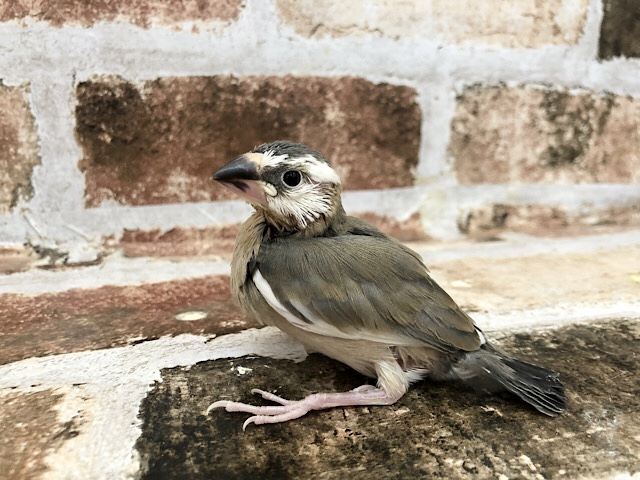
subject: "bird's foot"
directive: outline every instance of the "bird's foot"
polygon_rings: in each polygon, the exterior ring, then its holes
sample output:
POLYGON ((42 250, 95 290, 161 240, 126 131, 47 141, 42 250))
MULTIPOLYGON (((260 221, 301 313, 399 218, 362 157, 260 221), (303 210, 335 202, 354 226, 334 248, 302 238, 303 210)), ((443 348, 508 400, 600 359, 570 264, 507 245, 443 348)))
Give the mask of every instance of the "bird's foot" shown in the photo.
POLYGON ((261 395, 265 399, 281 405, 275 406, 258 406, 224 400, 215 402, 209 406, 206 413, 209 414, 212 409, 223 408, 228 412, 243 412, 253 414, 253 416, 247 419, 243 425, 243 431, 250 424, 265 424, 286 422, 301 417, 310 411, 338 407, 372 405, 390 405, 396 402, 400 397, 387 394, 384 390, 370 385, 364 385, 348 392, 334 393, 319 393, 310 395, 301 400, 295 401, 287 400, 269 392, 253 388, 252 393, 261 395))

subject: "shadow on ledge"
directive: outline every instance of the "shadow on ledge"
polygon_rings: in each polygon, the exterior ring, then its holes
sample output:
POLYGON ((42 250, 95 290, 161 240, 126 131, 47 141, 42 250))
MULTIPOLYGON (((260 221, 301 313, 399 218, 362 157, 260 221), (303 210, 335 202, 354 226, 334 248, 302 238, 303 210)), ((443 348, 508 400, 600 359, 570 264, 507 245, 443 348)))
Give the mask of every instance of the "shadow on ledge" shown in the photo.
POLYGON ((496 478, 501 475, 522 479, 593 477, 640 471, 640 349, 640 323, 629 319, 504 337, 498 343, 515 356, 558 370, 571 398, 570 413, 557 418, 544 417, 509 395, 487 396, 447 383, 420 383, 396 404, 389 407, 362 407, 315 412, 286 424, 241 427, 248 414, 213 411, 208 417, 203 414, 210 403, 220 399, 269 404, 250 392, 253 387, 273 391, 286 398, 297 399, 318 391, 343 391, 361 385, 365 379, 345 366, 320 355, 312 355, 302 363, 253 357, 204 362, 192 367, 163 370, 163 383, 158 383, 142 404, 143 432, 137 446, 143 462, 142 479, 189 479, 408 478, 496 478))

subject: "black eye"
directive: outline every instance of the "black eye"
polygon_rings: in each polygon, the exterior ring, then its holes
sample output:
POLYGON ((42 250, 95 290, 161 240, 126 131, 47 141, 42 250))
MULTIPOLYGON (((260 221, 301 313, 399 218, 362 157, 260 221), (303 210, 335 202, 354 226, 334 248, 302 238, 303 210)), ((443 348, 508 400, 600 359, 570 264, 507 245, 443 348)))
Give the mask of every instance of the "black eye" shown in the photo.
POLYGON ((301 181, 301 177, 302 179, 300 172, 295 170, 290 170, 286 172, 285 172, 282 177, 283 182, 288 186, 292 187, 297 186, 301 181))

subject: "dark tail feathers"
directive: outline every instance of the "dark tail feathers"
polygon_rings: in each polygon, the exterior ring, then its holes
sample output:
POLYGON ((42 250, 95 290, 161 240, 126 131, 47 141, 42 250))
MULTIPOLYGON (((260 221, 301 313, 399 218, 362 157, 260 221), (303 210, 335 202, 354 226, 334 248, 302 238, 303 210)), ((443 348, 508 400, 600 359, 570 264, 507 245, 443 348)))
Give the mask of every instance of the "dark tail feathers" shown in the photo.
POLYGON ((484 344, 480 350, 467 353, 457 362, 452 367, 452 373, 477 388, 492 391, 504 389, 516 395, 542 413, 551 416, 555 416, 566 411, 568 400, 565 393, 564 387, 558 379, 558 373, 552 371, 545 368, 511 358, 503 354, 488 344, 484 344))

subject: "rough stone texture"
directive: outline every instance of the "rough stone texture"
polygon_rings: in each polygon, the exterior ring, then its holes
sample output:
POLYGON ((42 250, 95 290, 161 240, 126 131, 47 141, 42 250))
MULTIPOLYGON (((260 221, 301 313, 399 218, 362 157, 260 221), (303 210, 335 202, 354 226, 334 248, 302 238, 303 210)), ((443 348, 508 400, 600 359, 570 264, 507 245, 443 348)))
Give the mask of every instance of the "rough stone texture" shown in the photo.
POLYGON ((31 176, 34 166, 40 164, 38 140, 35 122, 29 106, 28 87, 12 87, 4 86, 0 79, 0 213, 6 212, 17 204, 20 199, 27 200, 33 196, 33 189, 31 183, 31 176))
POLYGON ((473 86, 464 90, 459 97, 452 126, 449 150, 459 182, 465 184, 522 182, 607 183, 640 183, 640 100, 627 97, 583 91, 574 92, 524 87, 491 87, 473 86))
POLYGON ((42 21, 58 27, 67 24, 90 26, 98 22, 128 22, 145 28, 155 24, 166 25, 192 21, 219 21, 230 22, 236 19, 244 4, 243 0, 180 0, 176 1, 158 0, 149 1, 139 0, 128 0, 80 2, 72 0, 47 0, 36 2, 25 0, 4 2, 0 7, 0 23, 18 19, 25 22, 42 21))
POLYGON ((560 371, 571 400, 569 413, 557 418, 544 417, 508 395, 486 396, 453 384, 424 382, 413 387, 397 404, 389 407, 350 408, 316 412, 284 425, 250 426, 245 433, 240 427, 247 415, 218 410, 205 417, 206 408, 213 400, 226 399, 262 403, 250 392, 252 388, 263 388, 294 399, 319 391, 343 391, 360 385, 366 380, 343 365, 315 354, 300 364, 256 357, 206 362, 187 368, 168 369, 142 405, 143 433, 137 445, 147 472, 141 478, 373 478, 497 478, 502 475, 511 478, 601 478, 611 473, 640 471, 640 391, 636 373, 640 367, 636 344, 640 339, 640 322, 622 321, 610 324, 575 326, 549 332, 517 335, 500 340, 499 344, 513 355, 560 371))
POLYGON ((604 0, 604 14, 601 26, 598 55, 600 59, 610 59, 616 57, 640 57, 640 3, 636 0, 604 0))
POLYGON ((384 84, 374 84, 359 78, 283 77, 249 77, 215 76, 209 77, 163 78, 136 86, 116 77, 102 77, 82 83, 77 88, 78 104, 76 109, 77 135, 85 154, 79 166, 86 176, 86 206, 93 207, 106 200, 133 205, 228 199, 232 195, 210 182, 210 176, 220 166, 261 143, 278 139, 301 141, 322 152, 334 165, 342 177, 347 189, 371 189, 412 185, 411 169, 417 165, 420 136, 421 115, 414 88, 384 84))
POLYGON ((516 48, 535 48, 551 44, 575 44, 582 35, 589 1, 554 0, 546 2, 497 0, 486 2, 451 2, 447 0, 435 0, 399 3, 389 0, 343 2, 339 0, 278 0, 277 5, 281 19, 294 28, 297 33, 307 37, 360 35, 371 34, 392 37, 423 37, 448 43, 467 44, 485 44, 516 48))
POLYGON ((466 211, 461 214, 458 221, 460 231, 472 237, 480 239, 496 239, 503 231, 513 231, 538 236, 556 237, 560 236, 594 234, 608 233, 613 231, 640 226, 640 205, 633 205, 625 207, 618 207, 584 213, 570 213, 560 208, 541 205, 520 205, 494 204, 466 211))
MULTIPOLYGON (((230 259, 240 224, 233 224, 221 227, 195 228, 175 228, 165 232, 159 230, 145 231, 134 231, 126 230, 118 242, 110 240, 106 246, 112 248, 121 248, 124 255, 128 257, 142 257, 146 256, 163 257, 222 256, 230 259)), ((414 215, 402 222, 391 218, 370 213, 356 215, 365 220, 401 241, 423 241, 429 239, 422 226, 418 213, 414 215)), ((3 260, 2 253, 0 250, 0 273, 2 272, 3 260)))
POLYGON ((228 277, 221 276, 167 282, 138 286, 109 286, 93 289, 76 289, 60 293, 31 296, 11 294, 0 295, 0 365, 31 357, 122 346, 170 335, 185 333, 212 335, 229 333, 257 326, 255 322, 249 320, 231 303, 228 277), (207 314, 205 318, 194 321, 180 321, 175 318, 177 314, 190 311, 201 311, 207 314))
POLYGON ((61 421, 57 409, 64 395, 54 390, 45 390, 31 389, 31 391, 14 392, 10 390, 0 391, 0 477, 6 479, 26 479, 37 478, 48 469, 45 459, 48 453, 57 448, 67 439, 77 435, 77 425, 72 421, 61 421))

